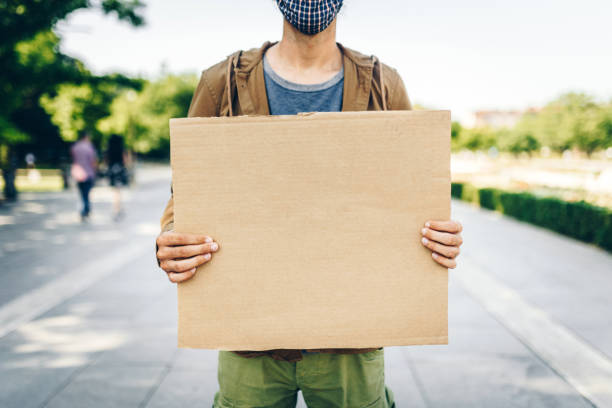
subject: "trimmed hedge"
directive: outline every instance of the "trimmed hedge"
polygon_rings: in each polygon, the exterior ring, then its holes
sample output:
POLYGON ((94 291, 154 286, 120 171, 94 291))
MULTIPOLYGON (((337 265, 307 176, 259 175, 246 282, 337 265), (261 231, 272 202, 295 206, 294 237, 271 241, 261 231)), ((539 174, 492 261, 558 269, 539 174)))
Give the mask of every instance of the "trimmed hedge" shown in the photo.
POLYGON ((462 197, 463 183, 451 183, 451 196, 455 198, 461 199, 462 197))
POLYGON ((538 197, 529 193, 504 191, 493 188, 478 188, 468 183, 451 183, 451 195, 456 198, 475 203, 486 209, 495 210, 523 221, 547 228, 582 241, 595 244, 607 250, 612 252, 612 210, 592 205, 583 201, 577 202, 569 202, 553 197, 538 197))
POLYGON ((478 197, 480 206, 492 210, 496 210, 499 202, 500 191, 494 188, 483 188, 478 190, 478 197))

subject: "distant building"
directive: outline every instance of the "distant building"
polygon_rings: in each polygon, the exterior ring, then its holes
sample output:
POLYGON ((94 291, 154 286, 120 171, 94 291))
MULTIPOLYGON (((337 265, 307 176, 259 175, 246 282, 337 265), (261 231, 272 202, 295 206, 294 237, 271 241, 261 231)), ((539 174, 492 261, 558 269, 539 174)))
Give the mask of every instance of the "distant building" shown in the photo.
POLYGON ((525 112, 516 110, 509 111, 493 110, 484 110, 480 111, 473 112, 469 127, 482 127, 501 128, 506 127, 511 128, 518 122, 525 112))
POLYGON ((510 128, 516 125, 517 122, 526 114, 537 114, 541 109, 539 108, 531 108, 524 110, 482 110, 473 112, 462 124, 466 127, 470 128, 479 127, 488 127, 497 129, 507 127, 505 128, 510 128))

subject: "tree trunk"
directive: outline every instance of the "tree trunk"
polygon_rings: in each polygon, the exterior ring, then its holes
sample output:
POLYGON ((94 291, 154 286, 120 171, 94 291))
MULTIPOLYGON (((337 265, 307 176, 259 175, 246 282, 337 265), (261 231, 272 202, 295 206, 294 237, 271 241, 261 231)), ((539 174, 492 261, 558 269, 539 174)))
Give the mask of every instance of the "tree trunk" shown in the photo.
POLYGON ((3 191, 4 199, 8 201, 15 201, 17 198, 17 190, 15 186, 15 180, 17 164, 17 158, 13 150, 9 147, 6 161, 2 169, 2 173, 4 181, 4 187, 3 191))

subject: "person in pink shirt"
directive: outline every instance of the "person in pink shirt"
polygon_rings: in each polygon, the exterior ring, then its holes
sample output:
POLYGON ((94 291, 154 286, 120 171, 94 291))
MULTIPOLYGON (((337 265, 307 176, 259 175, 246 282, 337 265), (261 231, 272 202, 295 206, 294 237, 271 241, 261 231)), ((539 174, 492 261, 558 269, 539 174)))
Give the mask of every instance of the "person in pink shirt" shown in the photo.
POLYGON ((81 213, 81 218, 84 222, 89 216, 90 208, 89 193, 94 184, 96 174, 97 162, 97 153, 92 143, 88 132, 82 131, 79 135, 79 139, 71 148, 71 153, 73 162, 71 170, 71 174, 77 183, 81 195, 83 206, 81 213))

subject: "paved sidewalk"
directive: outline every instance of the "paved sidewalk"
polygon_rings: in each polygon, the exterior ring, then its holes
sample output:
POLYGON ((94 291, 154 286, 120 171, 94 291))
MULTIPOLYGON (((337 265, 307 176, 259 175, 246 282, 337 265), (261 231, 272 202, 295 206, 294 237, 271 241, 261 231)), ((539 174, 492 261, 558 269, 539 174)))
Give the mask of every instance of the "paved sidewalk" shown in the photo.
MULTIPOLYGON (((3 283, 0 293, 0 319, 26 313, 18 308, 10 309, 30 294, 46 296, 43 312, 0 338, 0 407, 163 407, 210 406, 216 387, 216 351, 176 349, 176 290, 156 267, 152 247, 158 219, 169 193, 168 169, 143 170, 144 182, 129 191, 126 220, 118 224, 110 221, 110 196, 103 186, 94 193, 94 222, 82 226, 75 217, 76 192, 24 196, 19 204, 0 208, 0 260, 3 283), (96 264, 101 265, 90 280, 77 278, 96 264)), ((465 223, 465 265, 451 272, 449 307, 450 346, 386 348, 386 377, 401 407, 589 407, 594 406, 551 367, 553 363, 530 349, 529 338, 517 339, 517 328, 489 310, 491 303, 469 290, 469 279, 458 278, 462 268, 478 268, 551 321, 579 337, 587 347, 600 353, 603 359, 612 359, 612 326, 609 318, 612 302, 608 295, 612 289, 612 256, 596 248, 460 203, 454 203, 454 216, 465 223)), ((40 306, 43 299, 34 297, 28 301, 40 306)))

